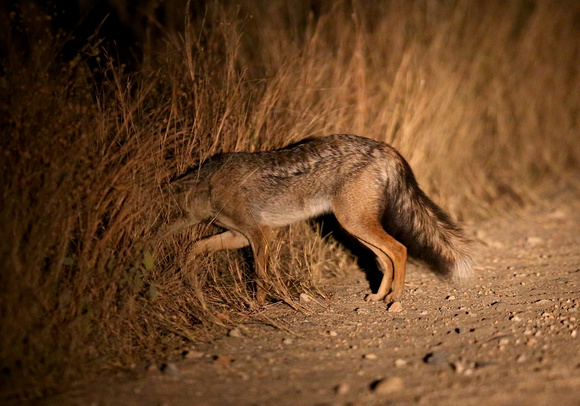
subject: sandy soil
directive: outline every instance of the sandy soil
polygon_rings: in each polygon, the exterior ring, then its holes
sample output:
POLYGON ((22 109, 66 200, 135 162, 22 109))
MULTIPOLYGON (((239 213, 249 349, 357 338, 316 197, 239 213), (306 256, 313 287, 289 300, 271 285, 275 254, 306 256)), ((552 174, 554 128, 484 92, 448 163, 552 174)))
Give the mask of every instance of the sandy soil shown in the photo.
POLYGON ((367 303, 363 299, 370 291, 364 272, 359 272, 325 286, 326 299, 305 303, 306 313, 297 312, 282 304, 270 305, 262 311, 277 327, 260 324, 244 325, 211 342, 198 345, 183 355, 177 354, 164 365, 136 369, 131 378, 124 374, 40 402, 46 405, 312 405, 320 404, 345 405, 440 405, 580 405, 580 205, 569 201, 565 204, 553 202, 550 207, 530 209, 517 217, 505 217, 470 225, 476 240, 477 276, 471 285, 456 286, 439 280, 422 265, 409 264, 406 289, 401 312, 388 311, 384 303, 367 303))

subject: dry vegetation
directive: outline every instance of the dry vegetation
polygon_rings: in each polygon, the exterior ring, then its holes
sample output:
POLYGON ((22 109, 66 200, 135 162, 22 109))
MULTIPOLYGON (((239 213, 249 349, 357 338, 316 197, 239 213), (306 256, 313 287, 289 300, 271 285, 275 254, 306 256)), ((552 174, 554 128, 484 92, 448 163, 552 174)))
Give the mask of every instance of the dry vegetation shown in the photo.
MULTIPOLYGON (((578 169, 580 150, 578 121, 580 102, 580 9, 574 1, 497 1, 392 1, 369 7, 360 2, 245 2, 243 6, 214 0, 185 19, 185 6, 170 11, 187 21, 184 31, 168 33, 145 52, 138 69, 127 72, 103 48, 95 35, 73 58, 62 62, 59 55, 67 38, 37 19, 47 20, 41 11, 21 10, 6 16, 0 81, 2 144, 2 176, 0 306, 0 380, 4 397, 38 397, 111 367, 125 367, 159 356, 189 340, 199 339, 213 326, 227 325, 235 317, 252 316, 251 262, 241 253, 221 253, 192 263, 186 261, 188 247, 205 229, 193 230, 154 243, 153 231, 170 214, 163 188, 170 177, 221 151, 271 149, 307 137, 339 132, 357 133, 392 143, 409 159, 423 188, 457 217, 475 216, 531 199, 534 186, 578 169)), ((315 228, 303 224, 282 232, 274 277, 279 300, 301 289, 315 289, 317 280, 351 264, 346 249, 322 239, 315 228)))

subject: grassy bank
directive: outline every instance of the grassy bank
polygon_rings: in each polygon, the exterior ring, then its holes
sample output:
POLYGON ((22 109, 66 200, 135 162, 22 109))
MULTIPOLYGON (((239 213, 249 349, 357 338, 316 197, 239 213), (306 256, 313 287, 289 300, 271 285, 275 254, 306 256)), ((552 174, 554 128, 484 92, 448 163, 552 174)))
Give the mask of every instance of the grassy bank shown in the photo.
MULTIPOLYGON (((5 397, 38 397, 105 370, 162 358, 167 352, 202 338, 209 328, 230 324, 232 317, 251 317, 251 263, 243 253, 223 253, 187 262, 187 249, 196 238, 212 231, 202 227, 153 243, 153 231, 171 212, 162 190, 170 177, 221 151, 274 149, 306 137, 335 133, 355 133, 387 141, 399 149, 414 169, 421 185, 435 200, 458 217, 475 217, 529 201, 537 184, 552 181, 578 169, 580 154, 579 131, 580 83, 580 8, 572 1, 514 1, 386 2, 370 7, 357 2, 292 2, 247 2, 242 6, 216 1, 188 15, 184 4, 178 13, 187 22, 182 30, 167 30, 154 46, 144 47, 136 69, 124 69, 117 55, 102 48, 98 34, 65 61, 60 56, 69 37, 38 20, 50 16, 41 10, 8 14, 5 49, 0 80, 2 208, 0 295, 0 380, 5 397)), ((315 229, 303 224, 282 232, 272 278, 280 300, 302 289, 314 289, 318 280, 352 264, 345 249, 322 239, 315 229)))

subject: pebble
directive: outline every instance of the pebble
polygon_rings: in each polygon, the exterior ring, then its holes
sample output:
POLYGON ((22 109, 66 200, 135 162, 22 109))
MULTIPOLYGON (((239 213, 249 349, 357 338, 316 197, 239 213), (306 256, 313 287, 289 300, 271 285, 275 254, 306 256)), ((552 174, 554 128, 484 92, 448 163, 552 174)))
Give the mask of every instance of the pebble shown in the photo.
POLYGON ((533 246, 532 247, 544 244, 544 239, 540 237, 536 236, 529 236, 526 238, 526 242, 529 246, 533 246))
POLYGON ((302 303, 308 303, 313 301, 313 298, 309 295, 306 293, 301 293, 299 296, 299 301, 302 303))
POLYGON ((507 307, 505 303, 497 301, 498 302, 493 302, 491 305, 496 311, 503 312, 507 310, 507 307))
POLYGON ((240 329, 238 328, 234 328, 228 331, 228 336, 233 337, 242 337, 242 333, 240 329))
POLYGON ((329 331, 327 331, 326 334, 332 337, 336 337, 337 335, 337 333, 335 331, 331 330, 329 331))
POLYGON ((501 346, 505 346, 509 344, 510 340, 508 337, 503 337, 499 340, 498 344, 501 346))
POLYGON ((168 376, 178 376, 181 374, 179 370, 175 364, 173 363, 165 363, 160 368, 163 373, 164 374, 168 376))
POLYGON ((423 359, 424 362, 431 365, 441 365, 446 363, 447 361, 447 356, 446 352, 442 350, 438 350, 427 354, 423 359))
POLYGON ((218 355, 214 357, 213 362, 215 364, 223 366, 227 366, 233 362, 231 361, 233 361, 231 357, 224 355, 218 355))
POLYGON ((558 220, 564 219, 568 216, 567 215, 565 211, 558 209, 555 210, 548 214, 548 217, 554 219, 560 219, 558 220))
POLYGON ((349 387, 348 383, 341 383, 334 387, 334 389, 335 393, 339 395, 343 395, 347 394, 350 390, 350 385, 349 387))
POLYGON ((397 359, 394 361, 394 365, 397 367, 402 367, 406 365, 407 365, 407 361, 403 359, 397 359))
POLYGON ((389 305, 387 312, 401 312, 403 308, 401 303, 397 301, 394 302, 389 305))
POLYGON ((185 359, 196 359, 201 358, 205 355, 203 352, 192 350, 185 350, 183 354, 185 359))
POLYGON ((460 360, 458 360, 451 365, 454 370, 457 374, 462 374, 468 369, 467 365, 464 361, 460 360))
POLYGON ((369 314, 369 311, 367 309, 363 308, 355 308, 355 312, 358 314, 369 314))
POLYGON ((457 298, 453 295, 450 295, 446 297, 446 301, 447 300, 451 301, 456 299, 457 298))
POLYGON ((516 359, 516 362, 520 363, 525 362, 527 358, 526 357, 524 354, 520 354, 516 359))
POLYGON ((402 378, 398 377, 390 377, 392 378, 383 379, 376 381, 371 384, 371 388, 373 392, 382 395, 389 395, 398 392, 402 390, 404 385, 402 378))
POLYGON ((370 354, 365 354, 364 353, 363 358, 369 360, 374 360, 378 358, 376 354, 372 353, 368 353, 370 354))
POLYGON ((551 300, 547 299, 540 299, 533 302, 535 304, 548 304, 552 302, 551 300))
POLYGON ((293 344, 293 340, 290 338, 284 338, 282 341, 283 344, 288 345, 293 344))

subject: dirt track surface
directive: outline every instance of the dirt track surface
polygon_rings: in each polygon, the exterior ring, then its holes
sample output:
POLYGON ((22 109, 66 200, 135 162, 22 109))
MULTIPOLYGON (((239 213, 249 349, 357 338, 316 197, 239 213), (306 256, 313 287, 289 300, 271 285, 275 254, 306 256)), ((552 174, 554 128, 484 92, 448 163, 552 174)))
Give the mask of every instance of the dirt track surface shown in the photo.
POLYGON ((159 369, 136 371, 134 379, 123 375, 46 400, 42 404, 77 405, 314 405, 318 404, 351 405, 440 405, 580 405, 580 208, 578 204, 553 203, 552 207, 529 210, 517 218, 500 218, 472 225, 478 264, 476 277, 470 286, 455 286, 439 280, 422 266, 409 264, 406 291, 400 312, 388 312, 385 303, 367 303, 363 299, 370 291, 364 272, 360 272, 325 286, 326 299, 305 303, 306 313, 297 312, 282 304, 268 306, 263 311, 279 328, 258 324, 240 326, 228 335, 192 348, 186 356, 159 369))

